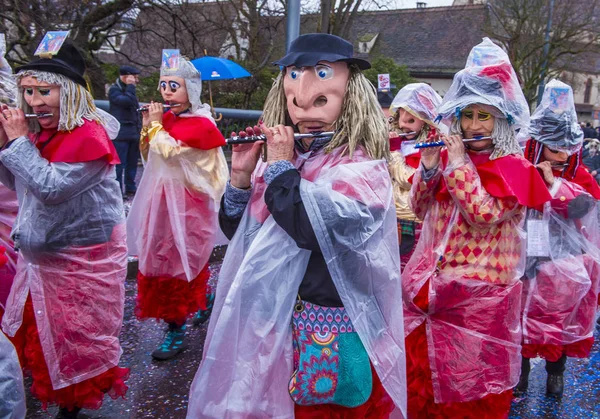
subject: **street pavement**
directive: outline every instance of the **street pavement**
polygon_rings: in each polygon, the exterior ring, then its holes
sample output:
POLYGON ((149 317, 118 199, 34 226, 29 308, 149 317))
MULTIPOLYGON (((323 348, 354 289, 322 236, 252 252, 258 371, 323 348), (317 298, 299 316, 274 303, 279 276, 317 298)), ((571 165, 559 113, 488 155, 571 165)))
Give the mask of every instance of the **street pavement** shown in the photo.
MULTIPOLYGON (((83 410, 80 418, 95 418, 140 419, 144 418, 173 419, 185 418, 189 388, 201 359, 207 324, 196 328, 188 321, 188 332, 189 348, 172 360, 159 362, 152 360, 150 354, 162 342, 165 326, 152 320, 141 322, 136 319, 133 313, 135 303, 136 289, 135 279, 127 279, 126 286, 125 316, 121 337, 121 342, 124 350, 121 365, 132 369, 128 382, 129 390, 125 399, 112 400, 107 396, 101 409, 97 411, 83 410)), ((584 419, 600 418, 600 334, 597 329, 593 354, 589 360, 568 359, 566 378, 565 393, 561 400, 545 396, 545 385, 546 375, 543 361, 539 359, 533 361, 529 391, 526 397, 514 400, 510 419, 535 419, 539 418, 558 419, 584 419)), ((41 409, 40 403, 28 396, 28 418, 34 419, 51 418, 56 414, 56 408, 49 408, 47 412, 41 409)), ((211 267, 211 285, 215 286, 220 262, 212 262, 211 267)), ((31 384, 27 379, 26 386, 31 384)))

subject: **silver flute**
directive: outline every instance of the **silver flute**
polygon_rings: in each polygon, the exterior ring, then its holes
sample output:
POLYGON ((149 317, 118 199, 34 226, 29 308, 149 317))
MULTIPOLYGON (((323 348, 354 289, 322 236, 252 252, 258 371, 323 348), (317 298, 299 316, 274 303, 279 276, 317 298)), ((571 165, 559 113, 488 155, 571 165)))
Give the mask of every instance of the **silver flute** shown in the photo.
MULTIPOLYGON (((260 141, 266 141, 266 137, 263 133, 258 135, 240 136, 233 136, 226 139, 226 143, 232 145, 237 144, 241 144, 254 143, 260 141)), ((296 133, 294 135, 294 139, 297 140, 307 138, 331 138, 336 132, 315 132, 313 133, 304 134, 296 133)))
POLYGON ((51 113, 35 113, 31 114, 25 114, 25 118, 39 118, 50 117, 54 115, 51 113))
MULTIPOLYGON (((443 146, 445 145, 443 141, 437 141, 435 142, 422 142, 415 144, 414 148, 423 148, 436 147, 443 146)), ((486 136, 479 136, 469 139, 463 139, 463 143, 467 143, 477 141, 492 139, 492 137, 486 136)))
POLYGON ((410 136, 415 135, 418 133, 416 132, 407 132, 409 133, 404 133, 398 134, 398 137, 406 137, 410 136))
MULTIPOLYGON (((179 104, 175 103, 173 104, 163 104, 163 109, 170 109, 172 108, 182 106, 179 104)), ((147 112, 149 109, 149 105, 145 106, 144 106, 137 109, 137 112, 147 112)))

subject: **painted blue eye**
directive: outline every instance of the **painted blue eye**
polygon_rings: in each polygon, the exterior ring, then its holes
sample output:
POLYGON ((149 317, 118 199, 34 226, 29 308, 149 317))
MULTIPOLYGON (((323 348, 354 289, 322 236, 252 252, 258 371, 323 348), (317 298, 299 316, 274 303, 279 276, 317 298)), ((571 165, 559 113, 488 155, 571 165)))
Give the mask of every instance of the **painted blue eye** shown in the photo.
POLYGON ((39 92, 41 96, 49 96, 50 92, 50 89, 38 89, 38 93, 39 92))
POLYGON ((25 88, 24 90, 26 95, 28 96, 32 96, 33 94, 33 88, 25 88))
POLYGON ((302 72, 301 68, 293 67, 289 70, 289 75, 292 80, 296 80, 301 76, 302 72))
POLYGON ((180 84, 174 81, 170 81, 169 84, 170 87, 173 92, 180 88, 180 84))
POLYGON ((161 89, 166 90, 167 86, 167 82, 165 81, 160 81, 160 85, 159 83, 161 89))
POLYGON ((315 67, 315 71, 318 78, 322 80, 327 80, 331 79, 334 75, 334 71, 331 67, 324 65, 318 65, 316 66, 315 67))

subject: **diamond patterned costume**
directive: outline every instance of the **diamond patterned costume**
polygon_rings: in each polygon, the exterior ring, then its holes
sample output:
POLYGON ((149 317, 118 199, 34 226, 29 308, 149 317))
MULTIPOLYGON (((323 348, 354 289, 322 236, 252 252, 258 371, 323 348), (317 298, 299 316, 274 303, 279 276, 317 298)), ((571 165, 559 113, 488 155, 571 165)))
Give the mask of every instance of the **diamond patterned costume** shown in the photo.
POLYGON ((442 167, 430 172, 426 181, 422 167, 416 171, 411 192, 411 204, 417 216, 424 219, 422 235, 416 249, 403 274, 403 286, 407 356, 409 417, 505 417, 510 409, 511 391, 518 379, 520 362, 519 353, 520 333, 519 312, 521 293, 520 273, 522 222, 526 205, 540 205, 547 195, 528 194, 526 189, 512 189, 513 178, 521 178, 532 186, 541 181, 534 168, 521 156, 511 155, 489 161, 489 152, 467 152, 466 163, 457 166, 447 162, 447 154, 442 153, 442 167))

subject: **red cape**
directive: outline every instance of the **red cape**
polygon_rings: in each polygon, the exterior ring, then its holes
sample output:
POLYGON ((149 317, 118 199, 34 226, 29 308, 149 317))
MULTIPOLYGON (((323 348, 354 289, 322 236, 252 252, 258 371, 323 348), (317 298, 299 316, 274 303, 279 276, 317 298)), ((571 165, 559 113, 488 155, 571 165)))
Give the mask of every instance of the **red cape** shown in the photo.
MULTIPOLYGON (((514 198, 522 205, 530 208, 541 209, 544 203, 551 199, 548 189, 537 169, 521 155, 510 155, 493 160, 489 160, 490 154, 468 153, 476 168, 484 188, 493 197, 502 199, 509 198, 514 198)), ((449 200, 450 196, 443 178, 438 185, 436 196, 437 201, 449 200)), ((447 150, 443 150, 441 156, 445 168, 448 159, 447 150)))
POLYGON ((164 129, 168 132, 171 137, 184 143, 190 147, 207 150, 227 145, 225 139, 218 129, 209 119, 202 117, 180 117, 169 111, 164 114, 162 124, 164 129))
POLYGON ((77 163, 93 161, 101 159, 106 159, 109 164, 114 165, 120 163, 117 152, 104 127, 95 121, 89 121, 84 119, 84 124, 70 131, 42 130, 39 135, 30 137, 40 152, 42 157, 52 163, 58 162, 69 163, 77 163))

